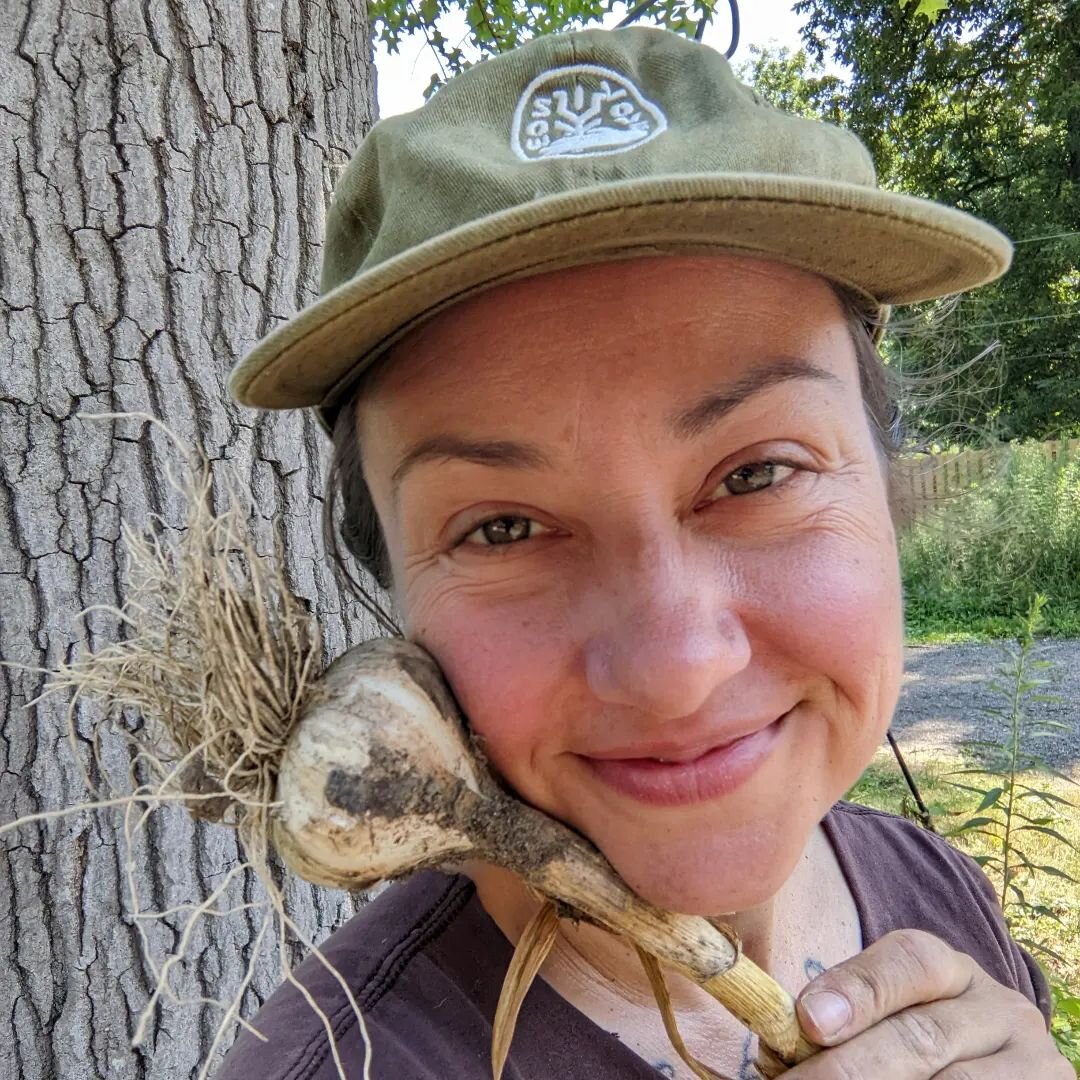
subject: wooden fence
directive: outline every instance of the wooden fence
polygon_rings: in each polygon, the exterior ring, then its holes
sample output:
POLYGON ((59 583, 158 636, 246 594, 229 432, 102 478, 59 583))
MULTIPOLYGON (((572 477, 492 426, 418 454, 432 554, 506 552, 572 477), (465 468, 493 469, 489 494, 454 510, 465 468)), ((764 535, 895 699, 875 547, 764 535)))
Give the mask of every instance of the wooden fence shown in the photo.
MULTIPOLYGON (((969 450, 939 454, 921 454, 902 457, 898 462, 894 475, 896 496, 904 510, 903 519, 911 520, 965 492, 992 476, 1009 447, 969 450)), ((1080 438, 1042 443, 1042 452, 1048 459, 1055 460, 1067 454, 1070 458, 1080 456, 1080 438)))

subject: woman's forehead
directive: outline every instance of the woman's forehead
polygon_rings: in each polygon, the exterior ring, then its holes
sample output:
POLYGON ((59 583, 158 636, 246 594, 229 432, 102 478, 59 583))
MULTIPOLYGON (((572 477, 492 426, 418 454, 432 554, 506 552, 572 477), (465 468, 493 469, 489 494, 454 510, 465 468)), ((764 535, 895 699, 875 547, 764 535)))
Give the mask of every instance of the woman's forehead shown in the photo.
POLYGON ((466 300, 443 312, 398 344, 369 394, 382 409, 394 402, 437 412, 490 408, 497 403, 536 408, 569 400, 632 392, 675 401, 713 381, 751 377, 755 368, 810 361, 846 380, 857 378, 847 317, 835 291, 826 280, 780 263, 737 257, 686 257, 670 256, 603 263, 559 271, 505 285, 466 300))

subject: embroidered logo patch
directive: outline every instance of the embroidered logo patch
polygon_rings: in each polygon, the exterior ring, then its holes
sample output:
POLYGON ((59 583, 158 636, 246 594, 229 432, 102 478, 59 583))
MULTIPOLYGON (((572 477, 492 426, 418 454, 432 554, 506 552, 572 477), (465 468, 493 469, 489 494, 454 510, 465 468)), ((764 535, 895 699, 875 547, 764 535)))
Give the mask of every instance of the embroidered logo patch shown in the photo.
POLYGON ((524 161, 599 156, 627 151, 648 142, 667 129, 667 118, 658 106, 644 98, 631 79, 610 69, 592 65, 573 65, 548 71, 534 79, 523 92, 514 114, 511 144, 516 156, 524 161))

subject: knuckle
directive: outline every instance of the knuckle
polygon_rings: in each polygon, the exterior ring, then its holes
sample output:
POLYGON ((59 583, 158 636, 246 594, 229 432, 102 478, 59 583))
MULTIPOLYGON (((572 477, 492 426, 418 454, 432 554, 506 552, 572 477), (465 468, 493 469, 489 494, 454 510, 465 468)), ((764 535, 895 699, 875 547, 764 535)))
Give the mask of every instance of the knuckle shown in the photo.
POLYGON ((977 984, 980 968, 970 956, 954 949, 941 939, 925 931, 905 930, 896 933, 893 948, 901 977, 907 979, 909 986, 918 988, 927 995, 926 1000, 942 996, 955 997, 972 990, 977 984))
POLYGON ((923 987, 940 981, 934 973, 940 970, 946 946, 938 939, 927 933, 916 930, 898 930, 890 933, 882 939, 883 947, 872 961, 854 963, 845 974, 852 981, 851 992, 865 1002, 876 1017, 882 1018, 894 1012, 898 1003, 905 995, 906 988, 913 986, 923 987))
POLYGON ((851 984, 845 988, 853 999, 863 1001, 867 1007, 855 1011, 871 1013, 875 1018, 887 1015, 890 1010, 890 1000, 892 996, 892 980, 888 969, 869 964, 861 964, 850 968, 846 975, 851 984))
POLYGON ((1058 1048, 1052 1036, 1048 1031, 1042 1014, 1032 1006, 1031 1011, 1025 1010, 1024 1019, 1031 1031, 1025 1032, 1017 1025, 1002 1051, 1029 1066, 1045 1063, 1045 1067, 1038 1070, 1038 1075, 1049 1080, 1076 1080, 1077 1073, 1074 1067, 1058 1048))
POLYGON ((935 1069, 950 1060, 953 1039, 951 1032, 932 1009, 909 1009, 890 1018, 888 1022, 903 1050, 911 1059, 922 1065, 935 1069))
POLYGON ((932 980, 947 960, 952 950, 938 938, 924 931, 905 929, 894 932, 890 937, 903 965, 922 981, 932 980))
POLYGON ((1009 1033, 1006 1045, 1010 1046, 1019 1045, 1027 1046, 1052 1041, 1047 1029, 1046 1021, 1041 1011, 1030 1001, 1018 993, 1011 992, 1010 1008, 1001 1012, 1003 1025, 1009 1033))
POLYGON ((1028 1033, 1033 1040, 1043 1040, 1052 1041, 1047 1029, 1047 1023, 1041 1011, 1025 999, 1023 1003, 1024 1005, 1017 1024, 1017 1028, 1028 1033))

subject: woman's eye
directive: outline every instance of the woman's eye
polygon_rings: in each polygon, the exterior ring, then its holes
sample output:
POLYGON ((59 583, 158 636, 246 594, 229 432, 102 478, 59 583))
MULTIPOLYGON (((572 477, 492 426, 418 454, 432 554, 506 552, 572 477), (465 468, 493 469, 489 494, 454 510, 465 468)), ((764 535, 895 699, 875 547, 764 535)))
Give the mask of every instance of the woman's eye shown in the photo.
POLYGON ((517 515, 507 515, 489 519, 482 523, 465 536, 462 541, 481 546, 511 545, 519 541, 532 538, 548 530, 532 519, 517 515))
MULTIPOLYGON (((534 519, 521 515, 501 515, 482 522, 461 538, 459 543, 474 546, 509 546, 551 531, 534 519)), ((766 460, 746 464, 728 474, 713 494, 713 499, 748 494, 778 485, 797 471, 796 467, 779 462, 766 460)))
POLYGON ((724 478, 714 496, 721 498, 733 495, 742 495, 765 489, 782 482, 795 472, 795 467, 777 462, 767 461, 749 463, 735 470, 724 478))

